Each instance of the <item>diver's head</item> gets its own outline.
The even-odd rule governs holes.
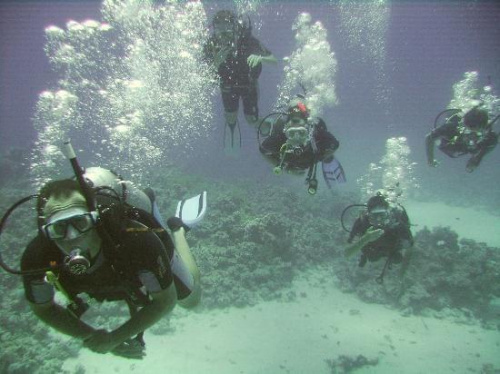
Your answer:
[[[463,124],[468,128],[472,130],[481,130],[486,128],[488,124],[489,119],[487,110],[478,108],[480,107],[475,106],[463,115]]]
[[[222,10],[217,12],[212,21],[212,24],[216,41],[221,45],[230,46],[234,42],[237,35],[237,27],[238,27],[236,15],[232,12],[228,10]]]
[[[385,227],[389,224],[390,220],[390,209],[389,204],[384,195],[380,194],[376,194],[376,195],[370,198],[367,203],[368,217],[369,222],[373,227],[377,228],[381,228]]]
[[[288,109],[287,112],[289,119],[294,118],[301,118],[307,121],[309,117],[309,110],[305,103],[304,99],[298,97],[291,100],[288,105]]]
[[[287,113],[287,121],[284,128],[284,132],[287,138],[287,143],[296,146],[305,146],[310,139],[308,120],[309,114],[308,109],[302,100],[294,99],[290,103]]]
[[[89,212],[86,200],[81,191],[79,184],[72,179],[63,180],[50,182],[41,189],[40,196],[41,201],[39,205],[42,215],[41,219],[42,221],[41,229],[46,237],[54,242],[57,246],[67,257],[66,261],[77,252],[78,256],[88,257],[88,260],[95,257],[100,250],[101,240],[97,232],[96,227],[99,219],[99,215],[97,211]]]

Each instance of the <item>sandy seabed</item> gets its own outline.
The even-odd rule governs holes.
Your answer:
[[[72,372],[77,365],[82,365],[88,373],[204,373],[224,374],[313,373],[323,374],[333,373],[326,360],[337,359],[339,355],[357,356],[362,355],[369,359],[379,358],[377,366],[366,366],[355,371],[361,373],[481,373],[484,366],[489,364],[500,370],[500,332],[493,330],[484,330],[477,324],[465,325],[446,320],[426,317],[404,317],[397,311],[375,304],[365,304],[352,294],[344,294],[336,289],[333,278],[322,272],[299,280],[294,284],[298,299],[291,302],[264,302],[256,306],[247,308],[232,308],[201,313],[175,310],[171,322],[175,327],[175,331],[165,336],[146,334],[147,356],[141,361],[128,360],[110,355],[99,355],[83,349],[78,358],[67,361],[64,368]]]
[[[87,373],[94,373],[251,374],[289,373],[298,374],[334,374],[328,360],[337,360],[341,354],[352,357],[362,355],[369,359],[378,359],[378,365],[361,367],[355,373],[400,373],[404,374],[451,373],[500,373],[500,331],[484,330],[478,323],[458,324],[451,320],[416,316],[407,316],[381,305],[364,303],[354,295],[342,293],[335,285],[335,276],[327,267],[317,273],[305,275],[296,281],[293,288],[298,296],[293,302],[263,302],[255,307],[214,310],[203,313],[186,311],[176,308],[170,321],[175,330],[167,335],[159,337],[146,332],[147,356],[141,361],[128,360],[111,355],[99,355],[83,349],[78,357],[67,361],[64,368],[72,372],[81,364]],[[463,237],[485,242],[491,246],[500,247],[500,240],[499,219],[482,212],[469,209],[449,207],[443,204],[409,202],[406,206],[411,219],[418,231],[425,226],[449,226]],[[485,371],[486,367],[493,368],[494,371]]]
[[[430,229],[436,226],[449,227],[459,234],[459,239],[463,238],[472,239],[478,242],[483,242],[490,246],[500,248],[500,216],[494,216],[484,211],[477,209],[451,206],[443,203],[435,202],[425,202],[409,201],[404,204],[411,222],[414,226],[413,231],[418,231],[426,226]]]

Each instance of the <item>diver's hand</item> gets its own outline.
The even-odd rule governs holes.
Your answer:
[[[145,350],[145,346],[144,342],[140,339],[136,337],[137,338],[130,339],[122,343],[112,350],[111,353],[117,356],[132,359],[143,359],[146,355]]]
[[[261,122],[261,123],[258,128],[259,132],[260,135],[266,137],[270,135],[273,123],[269,118]]]
[[[431,167],[436,167],[440,164],[439,163],[437,160],[433,159],[428,161],[428,165]]]
[[[378,239],[384,234],[384,230],[382,229],[377,229],[373,227],[369,227],[367,231],[363,237],[363,242],[369,243],[374,241]]]
[[[167,225],[172,232],[174,232],[178,230],[182,227],[183,227],[186,233],[190,230],[190,227],[183,222],[181,218],[173,216],[175,217],[170,217],[167,221]]]
[[[90,337],[84,340],[83,345],[85,347],[96,353],[106,353],[111,351],[121,344],[123,342],[117,342],[113,340],[112,334],[107,331],[108,330],[100,329],[94,332]]]
[[[255,67],[262,62],[263,58],[262,56],[254,54],[252,54],[247,58],[247,62],[250,68],[254,68]]]
[[[467,163],[466,167],[466,171],[470,173],[474,171],[475,169],[479,164],[479,163],[476,158],[472,157]]]
[[[231,52],[232,51],[232,47],[230,46],[222,47],[222,48],[216,52],[214,59],[214,63],[217,68],[225,61]]]

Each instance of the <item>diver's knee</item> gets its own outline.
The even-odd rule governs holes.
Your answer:
[[[391,263],[396,264],[400,264],[403,260],[403,256],[401,252],[397,252],[391,256]]]
[[[226,122],[232,124],[236,123],[237,119],[237,112],[225,112],[225,118]]]
[[[185,309],[191,309],[197,306],[199,303],[201,299],[201,287],[198,281],[193,289],[189,295],[184,298],[180,300],[178,300],[178,305]]]
[[[258,117],[255,115],[245,115],[245,118],[247,122],[250,126],[256,126],[258,122]]]

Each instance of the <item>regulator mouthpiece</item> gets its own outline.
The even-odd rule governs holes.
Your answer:
[[[65,260],[65,264],[71,274],[76,275],[81,275],[85,274],[90,267],[90,261],[85,255],[84,251],[80,248],[74,248],[70,253]]]

